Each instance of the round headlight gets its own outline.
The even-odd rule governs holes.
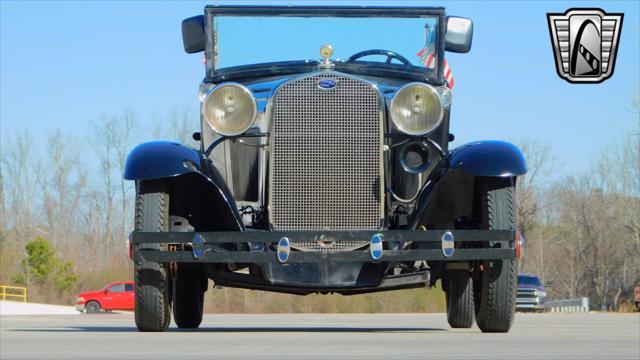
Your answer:
[[[398,129],[407,134],[414,135],[423,135],[430,132],[438,126],[443,119],[444,111],[440,96],[434,88],[428,85],[420,83],[410,83],[401,88],[394,96],[391,101],[390,110],[390,115],[393,122]]]
[[[227,136],[235,136],[243,133],[251,127],[255,121],[257,110],[255,99],[249,89],[242,85],[233,83],[225,83],[216,87],[206,96],[203,106],[203,115],[213,130],[222,135]]]

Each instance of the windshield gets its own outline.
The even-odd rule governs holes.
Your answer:
[[[244,65],[285,61],[320,60],[320,47],[329,43],[334,51],[331,59],[335,61],[346,61],[355,54],[369,50],[389,50],[400,56],[390,58],[386,55],[368,55],[351,60],[372,65],[406,66],[414,71],[423,71],[425,79],[436,78],[438,63],[436,42],[438,27],[438,16],[426,16],[418,18],[389,18],[369,17],[365,18],[295,17],[247,17],[217,16],[212,18],[211,28],[213,29],[215,69],[222,71],[226,68]]]

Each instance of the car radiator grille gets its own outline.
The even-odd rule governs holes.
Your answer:
[[[533,298],[537,297],[536,292],[536,290],[532,289],[517,289],[517,296],[520,297],[529,297]]]
[[[274,230],[368,230],[380,228],[383,207],[381,178],[382,170],[382,125],[379,92],[370,84],[360,80],[333,74],[324,74],[294,80],[281,86],[274,95],[272,105],[270,172],[270,219]],[[333,242],[328,238],[319,243],[292,243],[292,246],[308,250],[346,250],[363,246],[362,241]],[[333,79],[338,83],[332,90],[319,89],[318,82],[325,79]]]
[[[538,300],[538,297],[536,293],[536,290],[532,289],[519,289],[521,288],[517,289],[517,293],[516,302],[520,304],[527,304],[525,303],[537,304]]]

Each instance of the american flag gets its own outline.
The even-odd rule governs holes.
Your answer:
[[[435,62],[436,58],[435,55],[434,41],[428,41],[426,45],[415,55],[419,57],[419,62],[429,68],[433,69],[435,66]],[[452,72],[445,58],[444,61],[444,74],[447,86],[452,90],[454,85],[454,80]]]

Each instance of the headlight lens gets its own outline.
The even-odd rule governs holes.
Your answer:
[[[451,105],[452,101],[452,98],[451,91],[448,87],[444,86],[440,86],[440,87],[435,88],[436,92],[439,94],[441,102],[441,103],[444,109]]]
[[[397,92],[391,101],[390,112],[391,119],[398,129],[407,134],[414,135],[423,135],[432,131],[439,125],[443,118],[444,111],[441,99],[437,91],[432,87],[428,85],[420,83],[412,83],[404,86]]]
[[[255,99],[250,90],[242,85],[233,83],[224,83],[214,88],[206,97],[203,106],[203,115],[213,130],[222,135],[227,136],[232,136],[241,134],[250,128],[253,124],[255,120],[257,111]]]
[[[84,301],[86,300],[82,297],[76,297],[76,303],[86,302]]]

